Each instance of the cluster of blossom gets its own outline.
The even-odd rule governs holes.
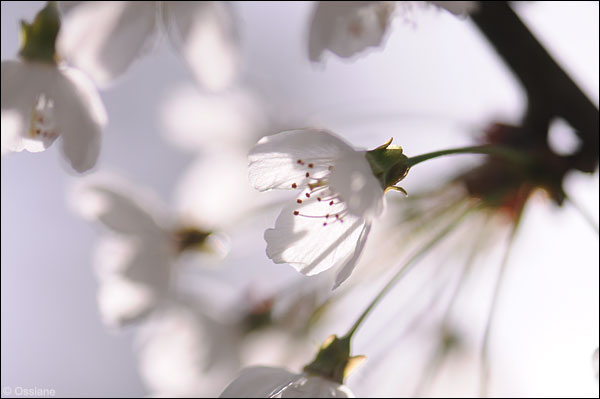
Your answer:
[[[73,206],[82,217],[101,225],[106,233],[93,256],[98,279],[98,305],[105,324],[114,328],[137,324],[141,374],[154,394],[183,396],[219,394],[223,397],[353,397],[344,380],[361,358],[350,356],[350,340],[356,328],[341,338],[330,337],[314,355],[307,333],[325,306],[351,289],[358,279],[350,279],[362,257],[377,267],[355,271],[365,278],[382,273],[383,263],[366,250],[370,234],[382,246],[407,233],[393,221],[380,219],[385,209],[412,222],[404,225],[414,236],[432,237],[428,226],[441,225],[440,238],[454,228],[456,215],[479,214],[470,218],[473,224],[492,218],[515,229],[526,201],[539,186],[558,196],[535,177],[529,164],[513,176],[512,168],[494,158],[479,169],[457,175],[451,183],[428,194],[428,199],[395,199],[385,204],[388,191],[407,192],[397,185],[420,159],[408,157],[390,141],[370,151],[356,148],[326,128],[302,128],[282,119],[240,82],[242,58],[234,5],[221,2],[59,2],[49,2],[31,24],[23,24],[23,41],[18,61],[2,61],[2,153],[45,150],[60,136],[65,157],[76,172],[86,172],[95,166],[101,147],[101,133],[109,118],[96,89],[118,84],[118,78],[164,33],[183,59],[200,87],[217,95],[205,96],[182,92],[165,109],[167,125],[189,106],[211,116],[191,126],[170,126],[172,140],[200,153],[181,180],[175,211],[115,175],[97,173],[81,179],[69,195]],[[273,263],[290,265],[304,276],[319,276],[265,295],[242,295],[205,274],[193,287],[182,283],[191,274],[187,265],[217,263],[235,248],[229,239],[261,209],[280,207],[258,191],[293,190],[294,199],[286,199],[273,227],[265,230],[266,255]],[[352,60],[371,47],[382,47],[397,9],[396,2],[320,2],[314,5],[308,39],[308,58],[319,63],[327,52]],[[459,17],[478,11],[478,2],[429,2]],[[486,135],[485,146],[510,144],[515,131],[505,125]],[[491,190],[484,179],[496,173],[507,174],[510,181]],[[304,369],[298,374],[283,368],[258,366],[263,361]],[[447,323],[442,328],[447,347],[451,347]],[[274,347],[271,354],[258,341]],[[495,229],[487,227],[486,240]],[[454,302],[453,295],[442,322]],[[465,266],[458,286],[469,268]]]

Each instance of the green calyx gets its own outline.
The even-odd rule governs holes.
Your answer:
[[[365,356],[350,356],[350,337],[339,338],[335,335],[331,335],[325,340],[315,358],[311,363],[304,367],[305,372],[322,377],[343,385],[345,377],[361,363],[366,359]]]
[[[193,227],[183,227],[174,232],[174,236],[177,244],[177,248],[179,252],[183,252],[189,250],[200,250],[198,251],[208,250],[206,242],[208,237],[213,233],[199,230]]]
[[[21,47],[19,54],[24,60],[56,64],[56,58],[55,43],[60,27],[60,18],[56,2],[49,2],[35,17],[31,24],[21,20]]]
[[[404,178],[410,169],[409,160],[407,156],[403,154],[403,149],[399,146],[392,146],[391,144],[393,139],[391,139],[381,146],[366,152],[366,158],[374,175],[380,182],[382,188],[385,191],[391,189],[406,192],[401,188],[394,185]]]

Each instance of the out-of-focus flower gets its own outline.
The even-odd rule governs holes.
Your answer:
[[[301,191],[294,203],[285,207],[278,218],[274,229],[269,229],[264,233],[267,244],[267,256],[276,263],[288,263],[305,275],[315,275],[333,267],[339,267],[334,289],[349,277],[363,249],[370,231],[372,220],[382,213],[384,207],[383,190],[394,184],[403,177],[407,169],[403,162],[406,158],[399,149],[398,158],[380,175],[366,151],[358,151],[328,131],[316,129],[288,131],[262,138],[249,154],[249,179],[254,188],[260,191],[275,189],[291,189]],[[387,172],[397,175],[395,179],[388,177]],[[394,180],[390,184],[383,183],[387,179]]]
[[[133,61],[145,52],[162,25],[173,44],[182,55],[200,85],[210,90],[219,90],[229,86],[236,76],[239,68],[238,40],[233,16],[229,4],[225,2],[180,2],[110,2],[94,1],[92,2],[78,2],[74,5],[68,4],[63,8],[66,13],[64,24],[58,42],[59,51],[66,56],[69,61],[91,75],[98,84],[104,86],[126,71]]]
[[[316,5],[311,22],[309,36],[309,59],[315,62],[321,60],[324,51],[329,50],[339,56],[346,58],[351,57],[369,47],[376,47],[381,45],[388,29],[395,4],[389,1],[363,2],[344,2],[322,1]]]
[[[62,150],[72,168],[79,172],[86,171],[94,166],[99,154],[101,131],[107,120],[106,112],[99,96],[93,85],[81,72],[63,65],[57,65],[54,48],[56,36],[61,26],[56,7],[50,4],[37,14],[32,24],[23,23],[22,28],[23,43],[19,54],[21,59],[17,61],[1,61],[1,108],[2,130],[2,154],[21,151],[40,152],[49,147],[58,137],[62,137]]]
[[[148,200],[146,196],[134,192],[124,184],[117,183],[114,179],[104,182],[100,180],[93,182],[85,182],[75,190],[73,197],[74,205],[81,215],[88,219],[99,222],[115,234],[103,240],[97,249],[96,263],[100,284],[98,297],[101,314],[106,323],[113,326],[120,326],[144,316],[150,312],[170,295],[171,277],[175,263],[181,254],[189,250],[198,250],[202,252],[222,255],[227,251],[221,236],[186,224],[182,224],[167,215],[163,207]]]
[[[314,7],[309,30],[308,45],[309,59],[315,63],[321,60],[324,52],[328,50],[342,58],[349,58],[360,54],[368,48],[374,48],[382,46],[387,37],[397,3],[401,14],[410,10],[413,3],[420,2],[364,1],[349,2],[343,1],[321,1]],[[430,1],[423,4],[430,3],[457,16],[465,16],[476,11],[479,3],[475,1]]]

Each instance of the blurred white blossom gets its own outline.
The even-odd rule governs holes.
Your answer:
[[[241,397],[264,398],[280,397],[285,398],[350,398],[355,397],[351,391],[344,385],[326,379],[322,377],[305,373],[299,374],[295,374],[281,368],[265,367],[252,367],[242,370],[240,374],[223,392],[219,397],[228,398],[243,398]]]
[[[55,40],[60,28],[60,20],[55,4],[51,2],[37,13],[32,23],[21,22],[21,44],[18,61],[1,61],[1,96],[2,154],[21,151],[40,152],[49,147],[58,137],[62,137],[62,150],[72,168],[79,172],[84,172],[95,165],[100,149],[100,135],[107,118],[103,104],[94,86],[82,73],[57,62],[58,58],[55,51]]]
[[[91,2],[78,2],[61,7],[66,14],[57,45],[60,53],[66,57],[68,61],[90,74],[99,85],[106,86],[128,69],[132,62],[146,51],[159,31],[164,30],[173,44],[185,60],[198,83],[209,90],[220,90],[230,85],[237,75],[239,67],[238,41],[234,17],[229,4],[225,2],[186,2],[182,1],[170,2],[114,2],[95,1]]]
[[[315,129],[305,129],[284,132],[262,138],[249,154],[249,179],[254,188],[260,191],[275,189],[299,190],[300,194],[294,202],[284,208],[278,218],[274,229],[269,229],[264,233],[267,244],[267,256],[276,263],[288,263],[305,275],[315,275],[333,267],[339,267],[334,288],[340,285],[351,273],[362,251],[371,228],[371,221],[384,210],[383,190],[374,175],[363,151],[358,151],[328,131]]]
[[[175,263],[183,252],[192,249],[221,256],[225,254],[227,250],[224,238],[220,235],[183,223],[168,215],[164,207],[154,200],[149,194],[137,193],[128,186],[114,178],[109,180],[97,178],[83,183],[74,190],[72,199],[74,207],[84,218],[99,222],[113,233],[98,245],[95,260],[100,285],[98,296],[100,311],[105,322],[112,326],[120,326],[144,316],[153,310],[171,294],[172,275]]]
[[[362,53],[368,48],[382,47],[388,35],[397,5],[401,15],[411,11],[413,4],[423,5],[429,3],[445,10],[457,16],[465,16],[477,10],[479,2],[473,1],[434,1],[428,2],[356,1],[352,2],[340,1],[321,1],[314,7],[309,30],[308,45],[309,59],[315,63],[321,60],[324,52],[328,50],[340,57],[349,58]]]
[[[380,46],[383,42],[389,26],[395,3],[390,1],[361,2],[347,2],[321,1],[315,7],[312,17],[309,34],[309,59],[315,62],[321,60],[324,51],[329,50],[338,56],[346,58],[351,57],[367,48]]]
[[[3,61],[1,65],[2,131],[2,153],[23,151],[40,152],[49,147],[58,137],[62,137],[62,150],[72,168],[79,172],[83,172],[93,167],[99,155],[101,140],[101,131],[107,120],[105,109],[96,90],[88,79],[80,72],[74,69],[56,65],[24,61]]]

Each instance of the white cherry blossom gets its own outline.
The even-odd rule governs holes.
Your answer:
[[[173,281],[172,277],[176,263],[183,252],[190,249],[200,250],[204,253],[215,253],[222,256],[227,250],[219,236],[192,226],[182,225],[173,217],[168,215],[163,206],[148,193],[134,191],[125,183],[115,178],[95,177],[89,181],[82,182],[74,191],[72,196],[73,207],[86,219],[99,222],[112,233],[102,239],[96,250],[95,265],[99,281],[98,301],[101,314],[106,324],[118,327],[146,316],[170,296]]]
[[[364,247],[374,218],[380,215],[384,208],[383,190],[378,179],[374,176],[364,151],[358,151],[328,131],[316,129],[288,131],[262,138],[249,154],[249,178],[252,185],[260,191],[275,189],[287,189],[299,191],[297,199],[283,209],[276,222],[275,228],[265,231],[266,253],[275,263],[288,263],[305,275],[314,275],[334,267],[339,267],[334,288],[340,285],[351,273]]]
[[[73,169],[79,172],[84,172],[94,166],[99,154],[102,128],[106,124],[107,118],[103,104],[94,86],[82,73],[74,69],[47,63],[23,60],[13,61],[8,60],[1,63],[1,107],[2,129],[2,153],[26,151],[35,152],[45,151],[59,136],[62,141],[62,151]]]
[[[298,374],[292,373],[282,368],[264,367],[252,367],[242,370],[240,374],[223,392],[219,397],[226,398],[270,398],[274,397],[289,398],[351,398],[355,397],[351,391],[346,386],[319,376],[306,373]]]
[[[330,1],[320,1],[313,12],[309,35],[309,57],[311,61],[319,61],[322,57],[324,51],[329,50],[339,56],[346,58],[351,57],[367,48],[380,46],[383,42],[390,24],[392,14],[395,6],[395,2],[384,1],[369,2],[365,1],[351,2],[342,1],[338,2]]]
[[[190,2],[181,1],[167,2],[138,2],[132,1],[116,2],[92,1],[73,4],[61,4],[65,17],[57,45],[60,52],[73,64],[90,74],[99,85],[106,86],[127,70],[134,60],[147,51],[156,36],[162,31],[166,32],[170,40],[183,57],[199,84],[210,90],[220,90],[229,85],[237,74],[239,65],[238,42],[234,19],[229,3],[216,1]]]
[[[21,20],[19,60],[9,60],[1,62],[1,96],[2,154],[21,151],[40,152],[49,147],[58,137],[62,137],[62,151],[74,170],[83,172],[93,167],[98,157],[100,145],[100,133],[107,120],[106,113],[96,89],[82,73],[59,62],[55,49],[55,43],[61,24],[55,2],[50,2],[36,14],[31,24]]]

